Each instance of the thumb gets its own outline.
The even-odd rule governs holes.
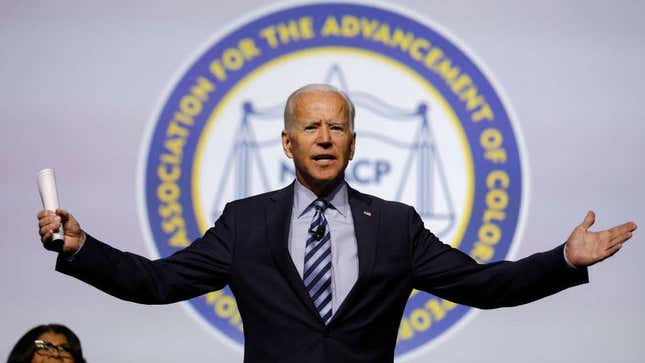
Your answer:
[[[588,211],[583,221],[580,226],[584,228],[586,230],[589,228],[594,224],[595,220],[595,214],[592,210]]]
[[[80,225],[73,215],[67,211],[62,209],[56,209],[56,213],[61,219],[61,224],[65,230],[65,235],[76,237],[78,237],[81,233]]]
[[[70,215],[68,211],[62,209],[58,209],[55,211],[57,215],[61,217],[62,220],[65,221],[69,219],[70,217]]]
[[[56,213],[61,219],[61,223],[65,228],[74,227],[73,225],[78,224],[74,217],[67,211],[62,209],[58,209],[57,208]]]

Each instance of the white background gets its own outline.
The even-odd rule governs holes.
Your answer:
[[[40,208],[35,181],[36,172],[45,167],[56,168],[62,205],[76,215],[86,230],[119,248],[147,255],[137,213],[137,159],[147,123],[163,91],[179,67],[212,35],[228,28],[231,23],[266,4],[261,1],[112,1],[103,3],[84,1],[0,1],[0,168],[3,182],[0,198],[2,229],[0,272],[0,360],[7,356],[13,344],[28,329],[43,322],[61,322],[78,332],[89,362],[241,362],[242,355],[213,337],[186,314],[181,305],[145,306],[119,301],[84,284],[53,271],[55,256],[39,247],[35,215]],[[645,56],[645,3],[634,1],[406,1],[397,3],[441,25],[463,41],[488,67],[510,98],[524,135],[530,168],[531,199],[519,257],[560,244],[589,209],[597,210],[599,228],[631,220],[645,224],[641,187],[644,179],[645,131],[642,102]],[[414,362],[641,362],[645,354],[641,331],[645,325],[643,276],[644,240],[639,232],[617,256],[590,269],[591,283],[523,307],[480,312],[471,322],[438,347],[415,357]]]

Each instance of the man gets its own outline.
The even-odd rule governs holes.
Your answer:
[[[636,225],[630,222],[601,232],[588,232],[595,215],[590,211],[563,246],[513,262],[502,262],[480,265],[465,254],[442,243],[428,230],[412,207],[363,194],[350,188],[344,181],[344,172],[355,151],[354,107],[344,94],[328,85],[308,85],[294,92],[286,102],[282,141],[285,154],[295,162],[296,181],[286,188],[229,203],[214,226],[187,248],[169,257],[155,261],[115,249],[85,234],[74,217],[66,211],[43,211],[38,214],[41,240],[46,243],[62,223],[65,231],[64,245],[57,261],[57,270],[80,279],[120,298],[146,304],[170,303],[194,297],[229,285],[235,295],[244,324],[246,362],[392,362],[398,328],[407,299],[414,288],[426,291],[455,302],[483,308],[523,304],[588,281],[586,267],[611,256],[631,237]]]

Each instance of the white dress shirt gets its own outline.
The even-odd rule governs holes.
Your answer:
[[[330,229],[332,268],[332,310],[334,315],[358,279],[358,263],[357,246],[352,215],[348,200],[347,184],[344,182],[324,199],[330,203],[324,214]],[[294,187],[294,199],[288,241],[288,248],[293,262],[302,278],[304,267],[305,244],[309,236],[309,230],[315,211],[312,204],[319,197],[296,180]]]

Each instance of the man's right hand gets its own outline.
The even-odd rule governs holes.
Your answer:
[[[72,254],[79,250],[82,246],[85,240],[84,235],[77,220],[68,212],[58,208],[57,211],[45,210],[40,211],[37,216],[38,218],[39,232],[41,240],[44,244],[51,241],[54,232],[56,232],[62,224],[64,231],[64,243],[62,248],[62,252]]]

